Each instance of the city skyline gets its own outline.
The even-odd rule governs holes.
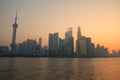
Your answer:
[[[115,50],[119,50],[120,46],[119,39],[120,41],[119,35],[120,17],[119,13],[120,13],[119,9],[119,5],[117,1],[96,1],[94,0],[90,1],[86,0],[86,2],[84,1],[76,1],[78,0],[73,1],[69,0],[71,1],[66,0],[64,4],[64,1],[55,1],[51,2],[46,0],[47,1],[40,0],[39,2],[38,0],[34,1],[30,0],[31,1],[23,1],[25,0],[19,1],[12,0],[10,1],[4,0],[0,2],[0,9],[2,13],[0,16],[1,18],[2,16],[0,23],[1,21],[0,30],[0,45],[5,45],[9,46],[11,43],[12,29],[12,25],[14,21],[14,18],[16,7],[18,8],[18,22],[19,28],[17,34],[17,41],[16,39],[17,44],[22,42],[29,38],[32,39],[37,39],[38,42],[39,37],[42,37],[43,41],[43,46],[46,45],[48,45],[48,34],[51,33],[58,32],[60,36],[60,37],[65,38],[64,34],[65,34],[67,28],[71,26],[72,26],[73,30],[74,44],[77,38],[77,27],[80,26],[81,28],[82,35],[93,38],[92,39],[92,43],[93,41],[96,44],[106,45],[104,46],[108,47],[109,51]],[[82,4],[82,8],[78,5]]]

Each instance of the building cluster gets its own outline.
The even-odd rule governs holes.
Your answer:
[[[76,52],[74,52],[74,37],[72,35],[72,30],[73,32],[72,28],[68,28],[68,29],[65,34],[65,39],[63,39],[59,38],[59,33],[55,33],[51,34],[50,32],[49,37],[49,43],[48,52],[50,56],[61,56],[65,57],[63,56],[70,57],[107,57],[109,53],[107,48],[103,47],[105,46],[101,46],[98,44],[96,48],[94,44],[94,43],[91,42],[91,38],[89,37],[82,36],[81,33],[80,27],[78,27],[77,35],[76,46]]]
[[[62,39],[59,37],[59,33],[58,32],[54,33],[50,33],[49,36],[48,43],[48,47],[46,46],[42,47],[42,38],[39,38],[38,42],[38,44],[36,40],[32,39],[27,39],[27,40],[23,42],[18,44],[17,46],[16,41],[16,32],[18,27],[17,20],[17,14],[16,12],[15,23],[13,25],[13,30],[12,41],[10,45],[11,46],[11,50],[9,52],[9,47],[5,46],[0,46],[0,57],[1,55],[5,55],[12,56],[10,55],[21,56],[41,56],[58,57],[105,57],[109,56],[109,53],[108,50],[109,49],[105,47],[100,45],[101,44],[97,44],[97,46],[95,46],[92,42],[90,37],[88,37],[81,35],[81,30],[79,26],[78,28],[77,33],[76,48],[76,52],[74,49],[74,44],[73,29],[71,27],[69,28],[68,29],[65,33],[65,37],[66,38]],[[116,56],[116,55],[118,56],[120,55],[120,51],[117,52],[113,51],[112,55],[110,55],[110,56]]]
[[[113,50],[110,56],[116,57],[120,57],[120,50],[117,51]]]
[[[48,47],[49,45],[48,50],[49,56],[73,56],[74,54],[74,39],[72,35],[72,28],[68,28],[68,32],[67,30],[65,34],[65,39],[61,39],[59,36],[59,33],[57,33],[51,34],[50,32],[49,37],[49,42]]]
[[[28,39],[29,40],[25,41],[24,42],[19,44],[18,47],[18,54],[27,55],[34,55],[32,54],[37,55],[40,51],[40,45],[37,44],[36,40]]]

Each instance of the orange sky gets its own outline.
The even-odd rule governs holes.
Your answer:
[[[63,38],[68,27],[73,27],[73,35],[76,41],[76,39],[77,27],[80,26],[81,28],[82,35],[93,38],[92,39],[92,43],[93,42],[96,44],[100,43],[98,44],[104,45],[104,46],[109,48],[109,51],[112,51],[113,49],[118,50],[120,49],[120,39],[119,35],[120,29],[120,0],[1,0],[0,3],[0,13],[1,11],[0,18],[0,45],[10,45],[12,36],[12,25],[14,22],[14,20],[16,8],[18,8],[18,24],[19,26],[17,30],[17,43],[24,41],[29,38],[38,40],[39,36],[43,38],[43,46],[48,44],[48,34],[50,33],[59,32],[60,37]]]

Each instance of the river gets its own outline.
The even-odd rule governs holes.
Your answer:
[[[21,57],[11,57],[13,58],[5,57],[0,57],[0,80],[120,80],[120,58],[41,58]]]

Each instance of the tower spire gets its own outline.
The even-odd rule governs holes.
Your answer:
[[[78,39],[80,39],[81,35],[81,30],[79,25],[78,27],[77,38]]]
[[[16,11],[15,23],[17,23],[17,8]]]

